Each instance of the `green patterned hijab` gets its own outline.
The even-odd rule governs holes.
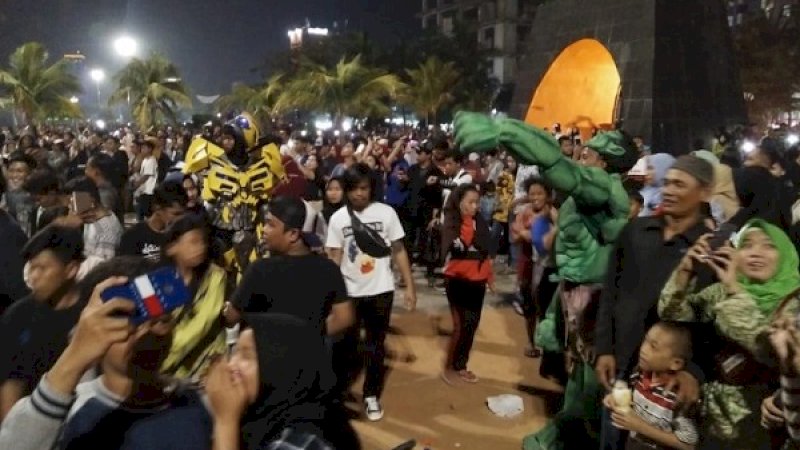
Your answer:
[[[762,313],[769,317],[783,299],[800,286],[800,273],[797,272],[800,259],[796,250],[790,239],[780,228],[760,219],[752,219],[742,228],[736,239],[736,248],[741,248],[747,233],[755,228],[764,232],[776,247],[779,253],[779,260],[775,274],[768,282],[757,282],[749,279],[740,274],[738,278],[739,283],[754,299]]]

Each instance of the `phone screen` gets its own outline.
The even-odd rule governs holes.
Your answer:
[[[176,309],[187,304],[191,301],[191,295],[175,267],[167,266],[138,277],[123,286],[117,286],[106,289],[101,294],[102,301],[108,301],[114,298],[121,298],[130,300],[136,303],[136,309],[130,320],[135,324],[139,324],[151,319],[157,318],[170,313]]]
[[[95,204],[90,194],[86,192],[73,192],[71,200],[71,208],[74,213],[79,215],[84,213],[94,208]]]

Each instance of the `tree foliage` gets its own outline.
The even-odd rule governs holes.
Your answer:
[[[244,83],[234,83],[232,89],[231,93],[223,96],[218,99],[215,105],[218,111],[224,113],[247,111],[252,114],[259,121],[262,126],[267,124],[276,114],[276,104],[280,94],[284,87],[286,77],[281,72],[272,76],[262,85],[251,86]]]
[[[295,109],[302,109],[330,113],[338,127],[346,116],[356,117],[381,116],[388,115],[390,111],[387,100],[397,97],[404,85],[396,75],[390,74],[382,69],[368,66],[362,63],[361,56],[359,55],[348,60],[343,58],[332,69],[320,64],[306,61],[295,77],[287,83],[276,104],[276,111],[285,112]]]
[[[287,74],[284,78],[286,91],[276,106],[283,112],[293,109],[329,112],[341,120],[342,115],[380,115],[389,113],[387,99],[399,93],[398,101],[413,108],[419,116],[433,122],[449,119],[454,109],[488,110],[500,85],[488,75],[494,50],[483,47],[479,42],[476,28],[457,23],[452,34],[448,37],[434,30],[428,30],[393,47],[380,46],[361,33],[347,33],[306,41],[300,50],[281,52],[271,57],[266,69]],[[367,96],[361,94],[352,104],[361,106],[342,108],[333,104],[342,103],[333,92],[352,92],[352,79],[364,77],[368,73],[382,82],[365,85],[370,89],[384,85],[376,90],[381,94],[367,101]],[[410,87],[399,91],[399,80],[409,83]],[[352,63],[357,60],[360,70],[353,70]],[[349,76],[351,81],[344,84],[343,76]],[[343,110],[356,111],[352,114]]]
[[[761,14],[737,27],[734,40],[743,88],[748,95],[748,108],[752,120],[757,122],[770,121],[779,114],[792,110],[797,100],[792,98],[800,86],[800,25],[796,19],[800,14],[796,7],[789,20],[781,15],[771,18]]]
[[[109,100],[109,104],[121,104],[130,102],[131,109],[130,113],[141,129],[147,129],[156,124],[166,120],[171,123],[177,123],[177,112],[180,107],[191,107],[192,103],[188,90],[181,78],[178,68],[161,54],[154,53],[145,60],[135,58],[113,78],[117,86]]]
[[[435,56],[431,56],[415,69],[405,69],[409,80],[408,85],[402,97],[402,102],[412,107],[419,116],[425,118],[426,124],[437,123],[437,115],[445,107],[451,104],[456,99],[452,89],[458,82],[461,76],[460,72],[455,67],[455,63],[450,61],[444,62]]]
[[[62,59],[48,65],[49,55],[42,43],[30,42],[19,47],[10,55],[8,68],[0,71],[0,107],[4,106],[13,109],[15,120],[19,117],[24,125],[41,121],[48,117],[79,117],[80,111],[78,105],[70,103],[69,98],[80,92],[80,85],[76,77],[69,72],[68,62]]]

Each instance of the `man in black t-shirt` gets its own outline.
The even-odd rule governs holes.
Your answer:
[[[76,279],[83,256],[83,237],[80,229],[55,225],[50,225],[32,237],[23,249],[22,255],[29,265],[29,280],[31,287],[31,294],[13,304],[0,319],[0,376],[0,421],[18,400],[30,394],[41,378],[67,346],[69,333],[76,323],[84,304],[80,302]]]
[[[164,233],[169,226],[184,215],[188,201],[188,196],[180,183],[172,182],[165,182],[154,190],[151,206],[151,215],[143,222],[138,223],[123,233],[117,255],[143,256],[147,259],[155,262],[159,260],[164,239]]]
[[[301,199],[278,196],[271,200],[264,228],[264,241],[271,255],[268,259],[261,259],[251,264],[243,278],[226,313],[229,323],[237,322],[241,314],[256,313],[282,313],[291,315],[307,321],[313,326],[319,327],[321,334],[333,335],[344,331],[354,323],[354,308],[348,297],[344,280],[338,267],[328,258],[312,252],[311,249],[323,246],[316,234],[302,231],[308,210],[306,204]]]

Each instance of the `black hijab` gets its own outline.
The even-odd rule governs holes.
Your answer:
[[[760,218],[785,229],[790,225],[782,204],[782,194],[778,180],[766,169],[762,167],[742,167],[733,171],[733,179],[736,192],[741,208],[729,221],[740,228],[751,219]]]
[[[344,196],[344,183],[341,177],[333,177],[326,183],[325,187],[325,191],[323,193],[323,203],[322,214],[324,218],[326,223],[330,223],[330,219],[333,214],[340,208],[345,205]],[[343,192],[343,198],[341,202],[335,203],[331,203],[327,198],[326,193],[327,189],[331,182],[335,182],[334,181],[338,182]]]
[[[330,360],[318,331],[306,322],[293,316],[282,314],[253,314],[245,316],[245,321],[253,331],[259,367],[260,385],[258,398],[248,409],[242,421],[243,449],[256,450],[264,448],[280,436],[283,430],[288,427],[322,437],[322,427],[330,392],[335,382]]]

